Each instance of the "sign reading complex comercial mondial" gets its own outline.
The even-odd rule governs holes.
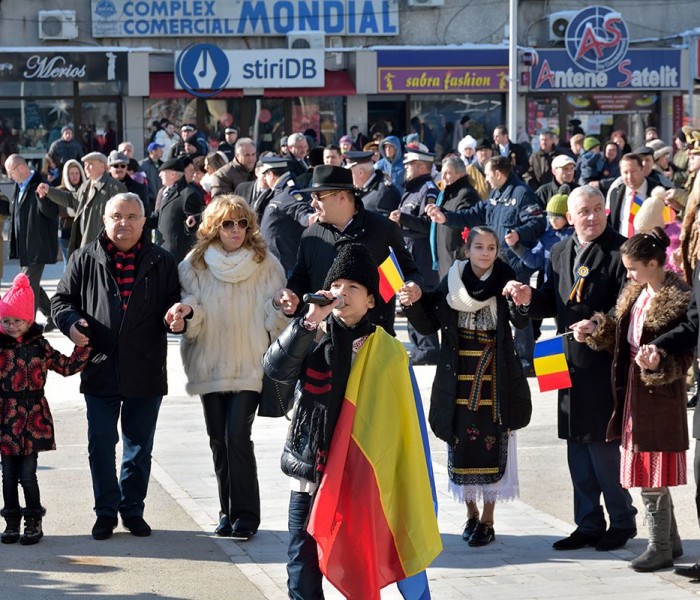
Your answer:
[[[328,35],[394,36],[399,33],[399,0],[91,0],[92,33],[95,38],[180,36],[185,37],[220,36],[282,36],[292,31],[321,31]]]
[[[654,48],[629,49],[629,30],[620,13],[604,6],[588,6],[580,11],[569,23],[565,35],[565,50],[538,50],[536,63],[531,70],[531,89],[540,91],[557,90],[587,90],[679,89],[681,85],[680,74],[680,49]]]

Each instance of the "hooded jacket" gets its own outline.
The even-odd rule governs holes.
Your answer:
[[[404,185],[405,171],[403,163],[403,157],[400,139],[391,135],[382,140],[379,147],[379,151],[381,158],[377,161],[376,168],[382,171],[391,178],[392,182],[396,187],[401,195],[404,193]],[[395,155],[392,161],[385,155],[384,148],[387,144],[391,144],[395,149]]]

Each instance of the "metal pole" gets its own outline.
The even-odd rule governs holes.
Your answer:
[[[687,88],[688,104],[687,109],[689,122],[688,122],[690,126],[695,127],[696,125],[694,121],[694,89],[697,66],[697,48],[698,38],[697,34],[692,34],[687,38],[688,52],[688,90]],[[681,115],[681,120],[683,120],[683,115]]]
[[[510,20],[509,27],[509,79],[508,102],[508,129],[510,134],[510,138],[515,141],[517,138],[517,103],[518,79],[517,81],[518,69],[517,40],[518,18],[518,0],[510,0],[509,15]]]

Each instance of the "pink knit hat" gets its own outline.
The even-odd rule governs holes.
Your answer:
[[[20,273],[14,278],[12,286],[5,294],[0,301],[0,319],[5,318],[12,318],[25,320],[31,324],[34,323],[35,315],[34,294],[31,288],[29,280],[24,273]]]

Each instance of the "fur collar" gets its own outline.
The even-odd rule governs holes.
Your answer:
[[[667,270],[665,280],[662,287],[652,299],[644,324],[644,330],[651,332],[661,332],[672,322],[678,320],[686,313],[691,297],[691,288],[676,274]],[[615,315],[618,320],[626,316],[630,313],[635,302],[645,286],[630,282],[622,290],[615,309]]]

